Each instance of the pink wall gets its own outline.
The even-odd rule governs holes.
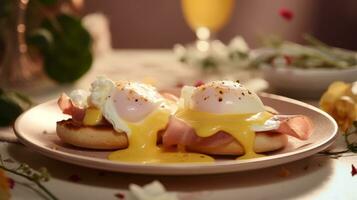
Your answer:
[[[301,41],[301,33],[312,33],[325,40],[333,44],[357,49],[356,39],[353,35],[357,35],[357,24],[357,14],[356,10],[357,2],[352,0],[336,1],[310,0],[237,0],[235,11],[230,22],[223,30],[218,33],[218,38],[226,41],[238,34],[243,35],[251,46],[259,46],[259,37],[269,34],[278,34],[290,40]],[[108,16],[111,26],[113,45],[114,48],[170,48],[176,43],[186,43],[194,40],[194,35],[185,22],[181,14],[180,0],[85,0],[85,13],[92,12],[101,12]],[[279,9],[283,7],[291,9],[295,15],[294,19],[290,22],[283,20],[278,14]],[[348,28],[342,25],[349,21]],[[341,20],[336,19],[337,15]]]

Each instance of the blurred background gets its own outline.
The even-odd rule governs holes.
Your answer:
[[[161,89],[174,89],[178,94],[182,85],[193,85],[214,80],[239,80],[252,91],[276,93],[295,98],[317,101],[327,89],[328,95],[320,102],[329,113],[344,113],[344,120],[349,111],[355,109],[355,114],[350,118],[349,125],[357,116],[357,51],[357,0],[334,1],[312,0],[140,0],[0,0],[0,101],[7,102],[11,95],[5,95],[4,91],[18,90],[40,102],[58,97],[58,93],[76,88],[86,88],[99,75],[104,75],[114,80],[134,80],[154,85]],[[336,103],[344,111],[338,112],[330,106]],[[344,105],[351,106],[345,110]],[[9,104],[3,104],[6,109]]]
[[[278,0],[270,1],[248,0],[236,0],[235,8],[231,19],[228,23],[222,30],[218,32],[217,37],[223,41],[226,42],[234,36],[238,34],[243,36],[251,47],[258,47],[260,44],[259,40],[263,35],[272,34],[280,35],[285,39],[300,42],[302,41],[301,35],[304,33],[310,33],[328,44],[349,49],[357,49],[357,14],[356,10],[357,2],[353,0],[336,1],[310,0]],[[181,8],[181,2],[177,0],[172,1],[162,0],[138,0],[134,1],[128,0],[108,0],[99,2],[96,0],[84,0],[83,14],[98,12],[102,13],[107,16],[110,22],[110,28],[112,36],[112,42],[113,48],[171,48],[176,43],[188,43],[195,39],[193,32],[184,21]],[[280,17],[278,12],[282,7],[290,9],[294,14],[293,20],[287,21]]]

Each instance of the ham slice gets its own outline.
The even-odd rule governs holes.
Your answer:
[[[84,117],[85,113],[85,109],[83,108],[81,108],[73,104],[73,103],[69,96],[64,93],[62,93],[62,94],[58,100],[57,103],[60,108],[64,114],[66,114],[71,115],[73,120],[78,121],[82,121]]]
[[[203,138],[196,135],[194,129],[188,125],[183,121],[179,119],[174,116],[172,116],[169,123],[167,128],[162,137],[162,142],[165,147],[168,147],[180,144],[181,145],[189,146],[194,145],[215,146],[228,143],[234,140],[235,139],[228,134],[222,131],[219,132],[211,136]]]
[[[220,146],[232,142],[234,139],[230,134],[220,131],[213,135],[208,137],[203,138],[196,135],[194,129],[187,124],[183,121],[179,119],[174,116],[172,116],[166,130],[162,136],[162,142],[165,147],[169,147],[177,145],[194,146],[204,146],[209,147]],[[313,128],[311,121],[308,117],[300,115],[278,115],[277,117],[281,123],[278,129],[270,131],[264,133],[280,133],[292,136],[299,139],[304,140],[308,139],[312,132]]]
[[[280,122],[280,125],[276,132],[281,133],[292,136],[301,140],[307,140],[312,133],[313,129],[313,125],[311,121],[312,120],[307,117],[302,115],[277,115],[278,118]]]

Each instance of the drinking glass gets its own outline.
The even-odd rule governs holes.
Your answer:
[[[235,4],[235,0],[181,0],[183,13],[186,20],[191,29],[194,31],[197,37],[196,46],[198,50],[204,52],[209,50],[210,45],[210,41],[214,38],[214,34],[218,32],[227,23],[230,18]]]

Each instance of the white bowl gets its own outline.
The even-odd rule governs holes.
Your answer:
[[[347,69],[304,69],[292,67],[281,67],[277,68],[269,65],[262,66],[262,71],[264,79],[268,82],[270,87],[278,93],[297,98],[317,98],[321,96],[323,92],[327,89],[330,84],[335,81],[339,81],[352,82],[357,80],[357,66],[352,67]]]

